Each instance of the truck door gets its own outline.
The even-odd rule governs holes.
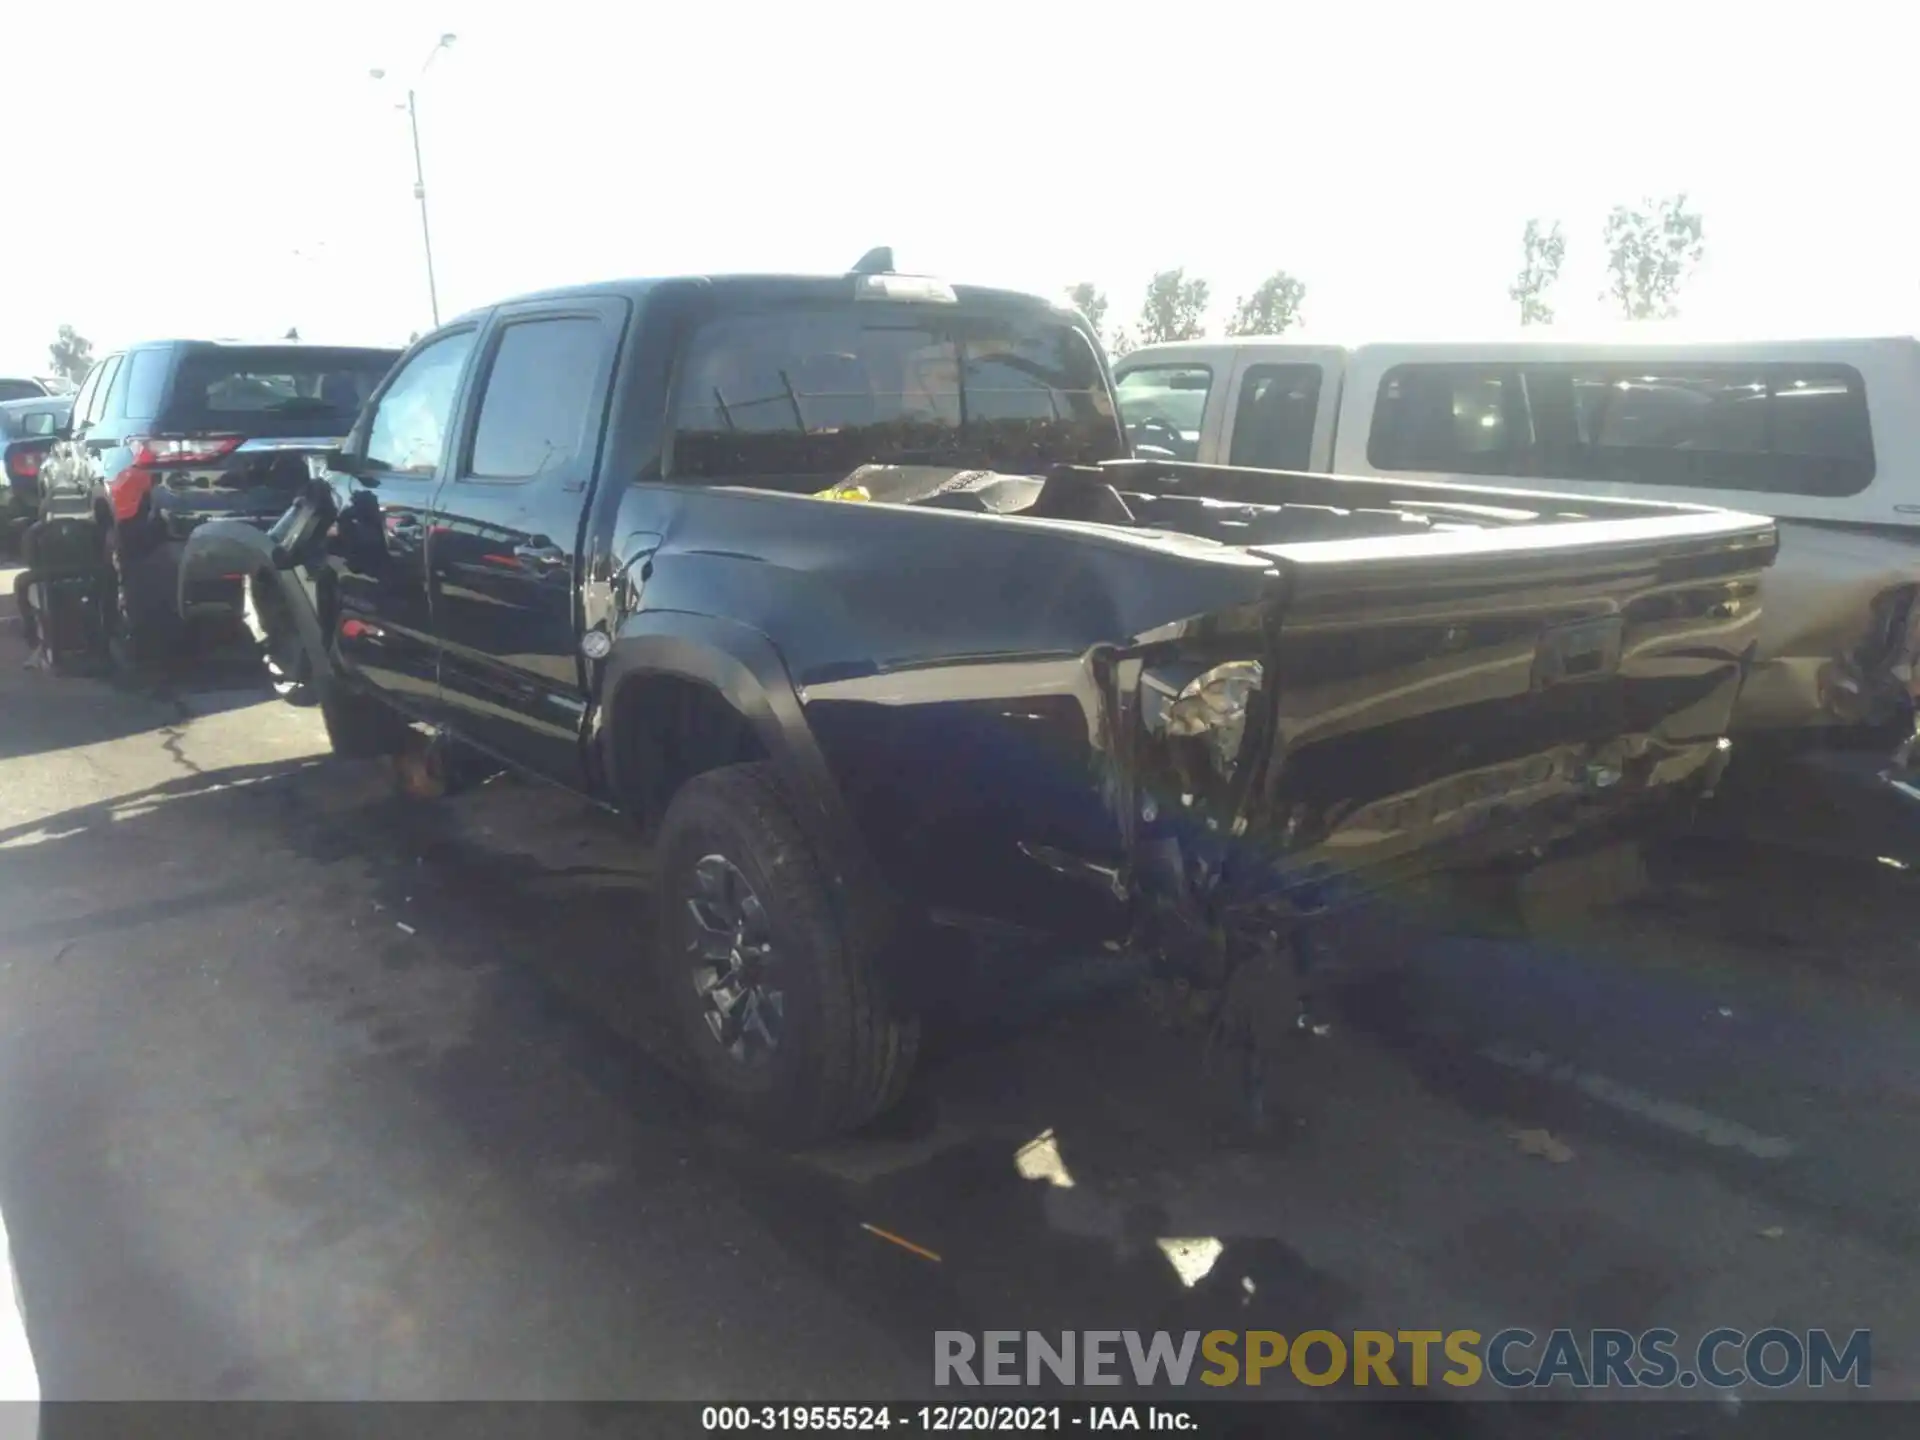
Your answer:
[[[426,524],[427,511],[448,460],[450,434],[460,390],[477,338],[477,328],[469,325],[432,336],[398,363],[354,433],[333,479],[340,513],[329,555],[339,605],[333,640],[344,663],[407,712],[421,719],[438,720],[437,658],[428,599]]]
[[[433,499],[427,550],[433,614],[440,649],[441,701],[454,730],[501,757],[565,784],[583,785],[581,740],[587,693],[578,641],[581,531],[605,421],[608,391],[627,311],[626,301],[609,298],[503,307],[488,325],[452,468]]]

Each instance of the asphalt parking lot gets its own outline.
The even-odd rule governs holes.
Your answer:
[[[1652,899],[1540,939],[1421,933],[1401,978],[1364,985],[1281,1060],[1268,1133],[1247,1132],[1184,1034],[1105,961],[968,975],[905,1112],[889,1132],[796,1157],[774,1157],[706,1119],[648,1047],[645,873],[622,827],[558,795],[504,778],[436,804],[399,799],[382,767],[327,760],[317,716],[278,705],[239,674],[138,689],[23,672],[19,629],[0,623],[0,1191],[44,1391],[50,1398],[905,1398],[930,1394],[935,1329],[1477,1328],[1872,1328],[1874,1396],[1920,1399],[1920,1073],[1915,875],[1837,840],[1834,856],[1731,843],[1691,851]],[[1057,1164],[1016,1163],[1022,1147],[1050,1130]]]

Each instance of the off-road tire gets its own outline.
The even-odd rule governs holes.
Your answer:
[[[657,837],[659,934],[654,948],[658,982],[686,1060],[709,1098],[724,1111],[778,1143],[794,1147],[856,1129],[898,1101],[911,1075],[920,1040],[919,1017],[893,1001],[880,972],[889,930],[875,882],[863,874],[836,883],[771,764],[751,762],[705,772],[684,783],[668,806]],[[742,873],[768,915],[779,985],[785,998],[781,1041],[759,1070],[750,1070],[732,1058],[709,1031],[687,956],[686,915],[695,865],[708,855],[721,855]]]
[[[401,715],[377,699],[336,685],[328,687],[319,699],[319,709],[333,753],[342,759],[370,759],[400,753],[411,729]]]
[[[295,707],[312,707],[320,698],[310,676],[310,663],[300,644],[292,617],[285,613],[285,603],[272,576],[264,572],[249,578],[244,587],[242,621],[261,660],[261,665],[276,696]]]

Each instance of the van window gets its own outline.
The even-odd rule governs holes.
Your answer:
[[[1192,461],[1197,458],[1203,419],[1212,381],[1211,369],[1201,365],[1143,366],[1128,370],[1116,380],[1116,397],[1130,446],[1137,451],[1142,446],[1170,453],[1175,460]]]
[[[1573,364],[1417,364],[1394,367],[1382,379],[1367,454],[1375,469],[1593,480],[1832,497],[1856,494],[1872,482],[1875,461],[1863,379],[1852,367],[1828,364],[1710,363],[1632,360]]]
[[[780,488],[814,488],[819,476],[839,477],[864,464],[885,463],[994,468],[1033,473],[1063,463],[1092,463],[1122,454],[1121,434],[1096,350],[1079,329],[1046,313],[1012,314],[863,303],[855,306],[734,315],[710,322],[693,337],[676,378],[672,472],[678,476],[714,480],[750,480]]]
[[[1244,375],[1233,425],[1229,461],[1232,465],[1302,472],[1310,466],[1321,382],[1321,367],[1316,364],[1251,366]]]

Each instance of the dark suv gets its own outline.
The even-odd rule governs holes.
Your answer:
[[[197,525],[210,518],[244,519],[266,527],[283,512],[310,474],[308,461],[337,445],[398,354],[397,350],[278,342],[269,344],[174,340],[137,345],[99,360],[74,396],[70,425],[53,446],[41,469],[42,515],[91,516],[118,582],[111,620],[116,658],[133,664],[153,659],[174,647],[179,625],[176,581],[180,545]]]

